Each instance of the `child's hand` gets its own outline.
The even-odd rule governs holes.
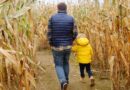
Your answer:
[[[78,44],[76,42],[76,39],[73,43],[73,45],[74,45]]]
[[[73,53],[74,56],[76,56],[76,53]]]

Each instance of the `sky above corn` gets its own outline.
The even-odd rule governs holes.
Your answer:
[[[75,4],[79,3],[78,2],[78,0],[37,0],[37,1],[42,3],[43,2],[47,3],[45,4],[49,3],[53,3],[66,2],[66,3],[69,2]],[[102,4],[104,0],[99,0],[100,4]],[[83,1],[85,0],[80,0]],[[90,0],[92,1],[94,0]]]

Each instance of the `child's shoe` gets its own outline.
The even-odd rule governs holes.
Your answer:
[[[85,78],[82,78],[81,76],[80,81],[83,83],[85,83]]]
[[[91,82],[90,86],[93,87],[95,85],[95,81],[93,77],[91,80],[90,78]]]

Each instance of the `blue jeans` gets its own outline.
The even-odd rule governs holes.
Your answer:
[[[70,49],[65,49],[67,50],[59,51],[52,50],[53,55],[54,59],[55,67],[58,78],[60,82],[60,83],[67,82],[67,81],[69,78],[69,59],[71,51]]]

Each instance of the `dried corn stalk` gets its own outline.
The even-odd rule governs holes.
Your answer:
[[[129,28],[130,24],[129,19],[129,14],[128,12],[130,9],[126,4],[130,3],[128,1],[116,0],[111,0],[113,1],[107,0],[105,0],[104,7],[105,8],[100,8],[98,5],[98,0],[94,0],[97,2],[94,7],[93,3],[94,4],[93,2],[85,3],[79,2],[81,3],[77,6],[69,6],[69,12],[75,17],[78,27],[79,32],[84,32],[87,36],[89,39],[91,44],[92,44],[94,51],[94,57],[96,65],[98,65],[101,75],[99,76],[107,75],[109,74],[102,74],[105,73],[109,73],[110,70],[110,78],[112,81],[113,90],[122,90],[123,87],[126,90],[128,90],[130,85],[129,86],[130,80],[130,68],[129,70],[130,64],[130,56],[129,58],[130,52],[130,33]],[[53,8],[51,7],[50,6],[48,10],[49,10],[51,14],[48,13],[49,16],[53,13]],[[45,22],[47,22],[49,17],[48,17],[44,18],[43,16]],[[41,15],[44,16],[45,16],[45,14]],[[47,24],[47,23],[45,25],[46,28]],[[45,10],[45,8],[42,9]]]

